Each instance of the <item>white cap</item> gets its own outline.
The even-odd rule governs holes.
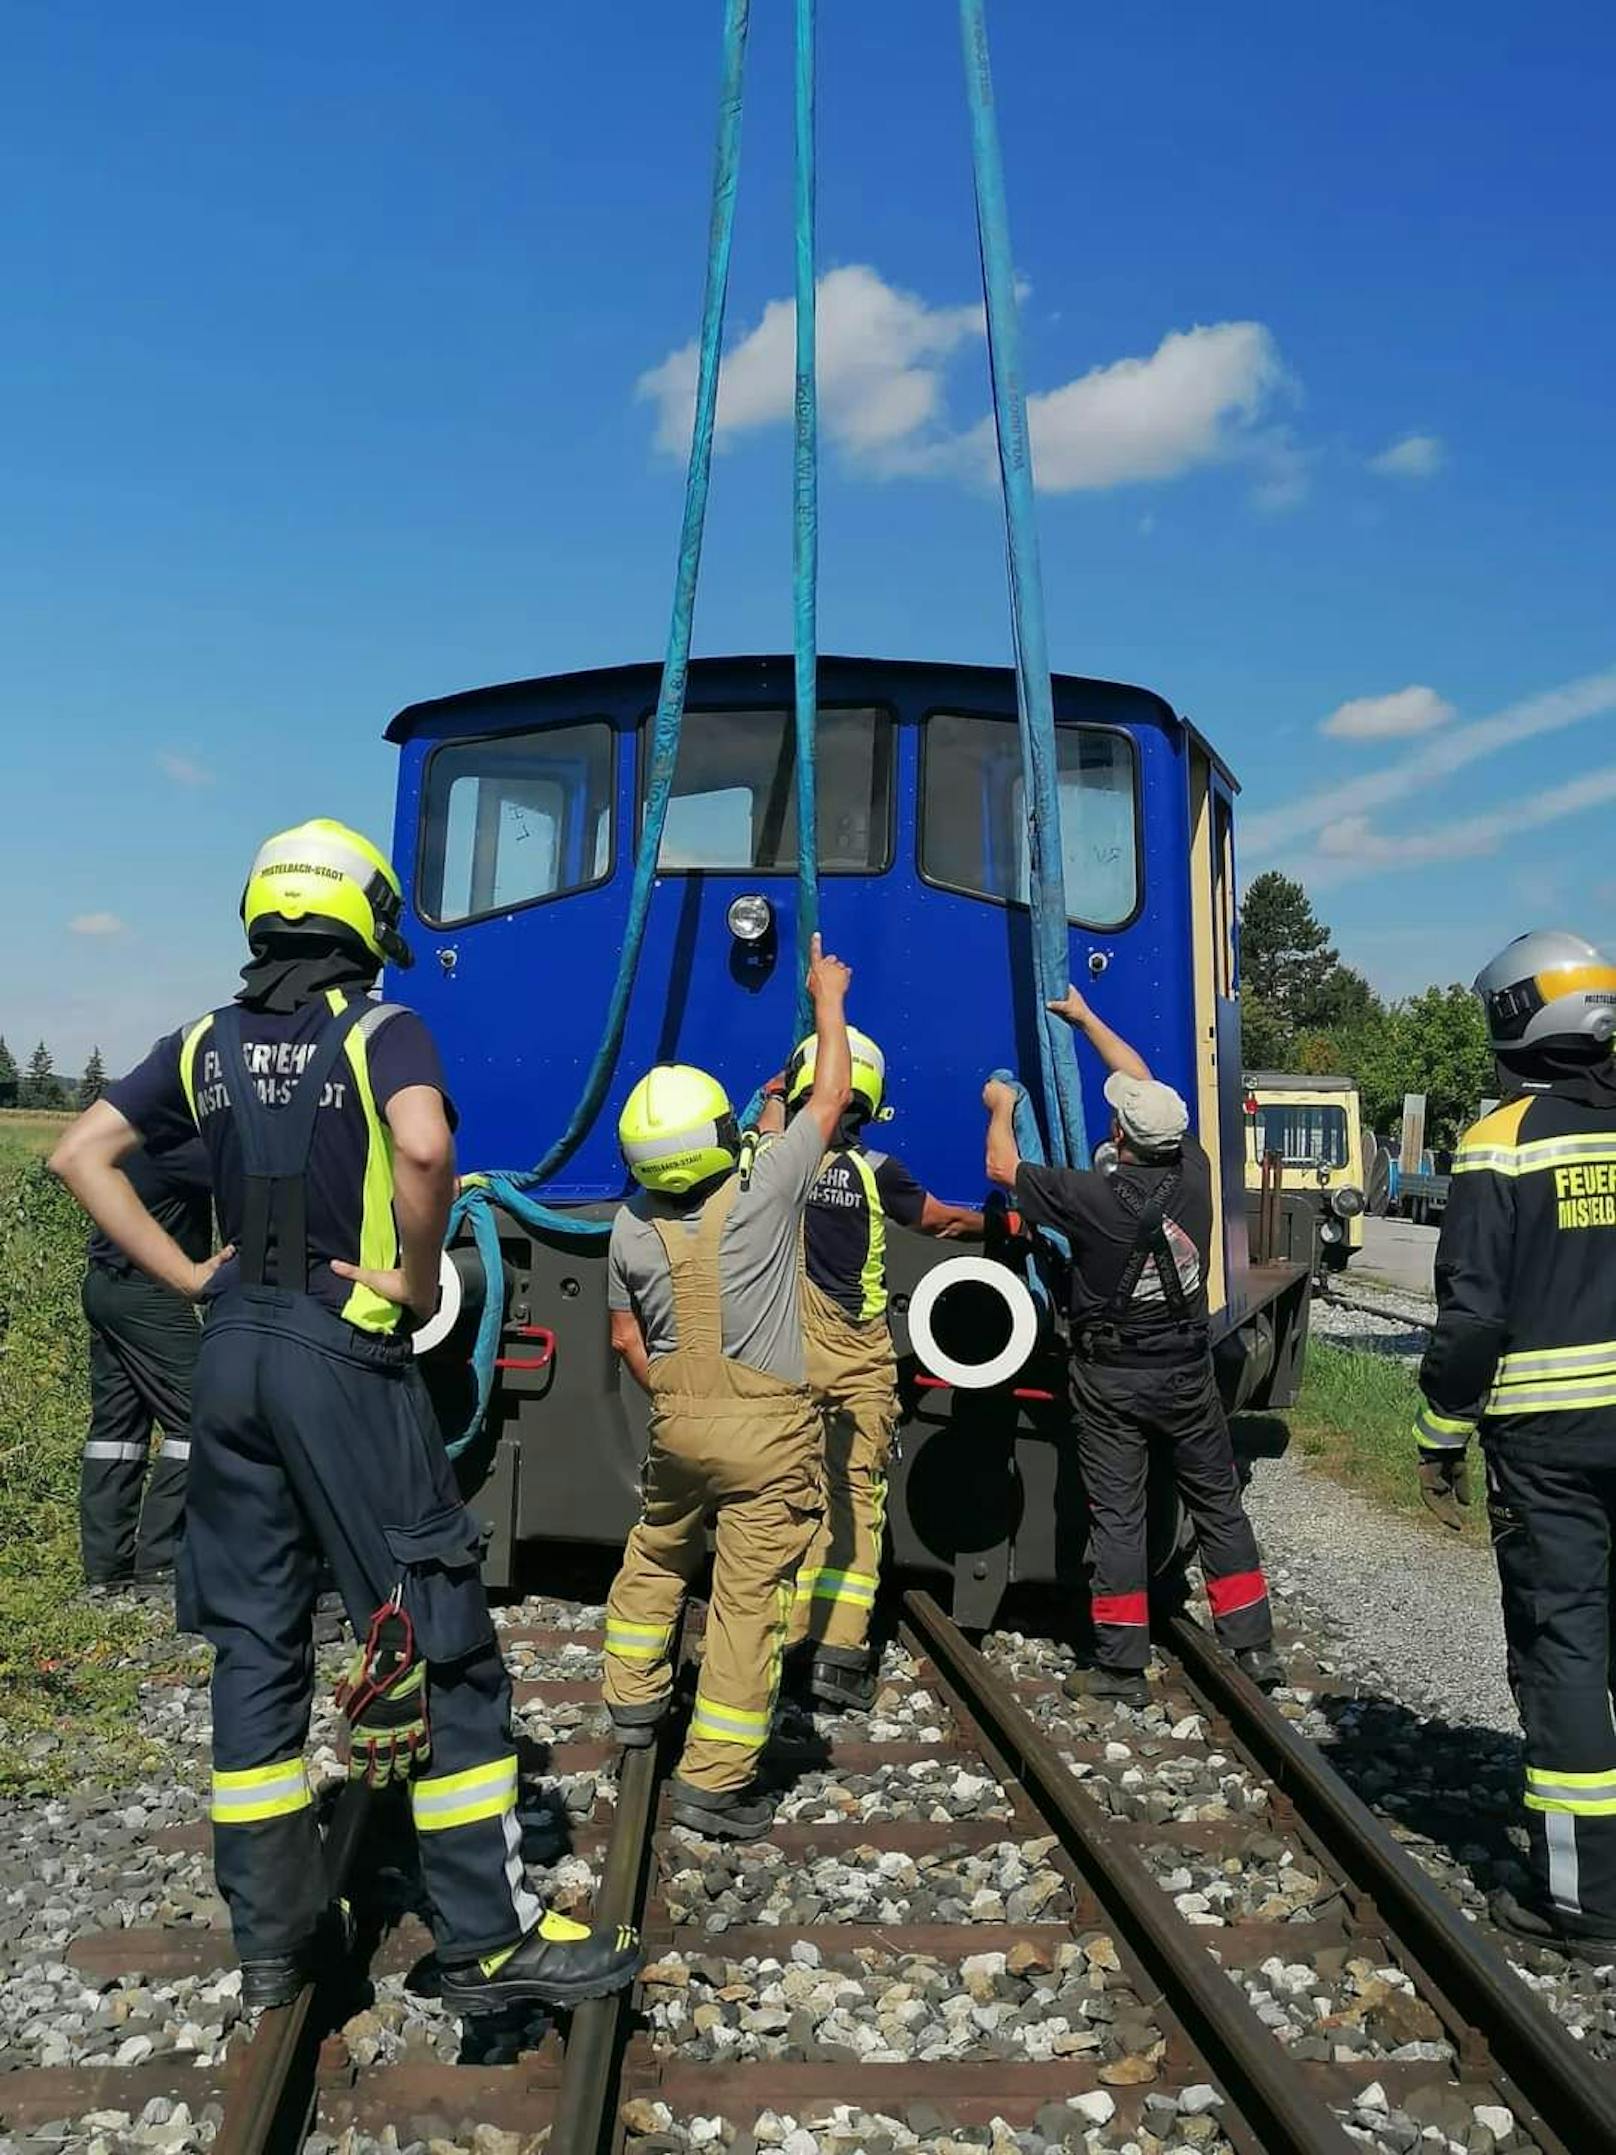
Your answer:
[[[1185,1100],[1171,1087],[1153,1079],[1140,1079],[1115,1071],[1105,1080],[1104,1097],[1115,1113],[1127,1142],[1142,1153],[1157,1154],[1177,1148],[1188,1128],[1189,1115]]]

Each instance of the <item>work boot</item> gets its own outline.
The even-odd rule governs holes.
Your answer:
[[[774,1822],[775,1799],[752,1786],[720,1792],[697,1788],[675,1775],[670,1782],[671,1821],[708,1838],[748,1841],[764,1837]]]
[[[867,1711],[873,1706],[877,1689],[877,1679],[871,1654],[867,1648],[842,1649],[821,1645],[813,1653],[808,1689],[814,1700],[837,1711]]]
[[[1270,1691],[1286,1683],[1287,1675],[1284,1665],[1271,1647],[1253,1647],[1235,1651],[1234,1658],[1237,1666],[1259,1690]]]
[[[566,2007],[614,1993],[634,1980],[644,1960],[638,1931],[628,1926],[587,1927],[549,1911],[515,1946],[469,1962],[443,1966],[440,1997],[447,2010],[466,2016],[527,2004]]]
[[[314,1934],[299,1946],[284,1953],[241,1961],[240,2001],[243,2012],[280,2007],[293,2003],[305,1986],[340,1966],[351,1950],[353,1941],[353,1919],[346,1901],[331,1904]]]
[[[1142,1673],[1094,1664],[1077,1668],[1065,1679],[1062,1687],[1066,1696],[1075,1700],[1099,1699],[1110,1700],[1139,1710],[1149,1705],[1151,1696],[1147,1677]]]
[[[1489,1899],[1489,1913],[1493,1923],[1515,1939],[1597,1965],[1616,1963],[1616,1930],[1597,1927],[1588,1919],[1548,1912],[1523,1902],[1507,1889],[1501,1889]]]
[[[618,1745],[625,1750],[647,1748],[654,1744],[668,1716],[672,1695],[670,1691],[657,1700],[643,1705],[621,1705],[608,1702],[613,1736]]]

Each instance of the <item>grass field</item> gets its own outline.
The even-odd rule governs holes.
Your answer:
[[[0,1117],[0,1793],[49,1792],[95,1780],[121,1781],[161,1769],[163,1760],[138,1734],[137,1711],[141,1683],[199,1665],[195,1641],[163,1640],[155,1614],[86,1603],[81,1599],[77,1523],[78,1459],[88,1416],[87,1335],[79,1302],[86,1224],[74,1202],[44,1169],[41,1156],[64,1118]]]
[[[72,1118],[70,1114],[21,1109],[2,1109],[0,1113],[0,1173],[13,1164],[44,1157],[52,1148],[57,1137]]]
[[[1282,1416],[1296,1450],[1318,1469],[1371,1498],[1428,1525],[1435,1536],[1447,1540],[1450,1532],[1431,1518],[1420,1502],[1412,1427],[1418,1396],[1410,1366],[1385,1356],[1355,1352],[1315,1340],[1309,1345],[1303,1390],[1297,1404]],[[1471,1465],[1474,1490],[1463,1538],[1485,1540],[1487,1531],[1479,1455],[1473,1447]]]

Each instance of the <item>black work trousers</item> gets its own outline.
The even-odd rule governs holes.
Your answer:
[[[90,1329],[90,1424],[82,1453],[80,1483],[81,1551],[85,1578],[92,1583],[115,1583],[171,1567],[182,1532],[190,1445],[191,1392],[201,1333],[193,1305],[143,1273],[90,1263],[83,1282],[82,1303]],[[153,1424],[162,1431],[161,1449],[152,1461]]]
[[[1583,1426],[1579,1414],[1489,1418],[1483,1424],[1493,1541],[1500,1579],[1510,1678],[1525,1737],[1525,1808],[1534,1890],[1568,1928],[1616,1935],[1616,1727],[1611,1703],[1612,1551],[1616,1528],[1616,1446],[1602,1428]]]
[[[1143,1671],[1149,1660],[1147,1485],[1153,1449],[1165,1454],[1197,1537],[1211,1611],[1218,1635],[1231,1650],[1268,1646],[1272,1638],[1271,1612],[1254,1534],[1243,1505],[1228,1430],[1208,1355],[1186,1362],[1127,1368],[1073,1358],[1071,1384],[1079,1457],[1090,1513],[1091,1609],[1099,1664],[1128,1673]]]
[[[312,1617],[323,1556],[360,1640],[377,1608],[399,1590],[426,1668],[432,1759],[410,1790],[423,1874],[443,1958],[464,1960],[514,1943],[542,1913],[524,1881],[517,1816],[517,1762],[510,1729],[510,1688],[480,1576],[477,1526],[464,1507],[407,1342],[362,1333],[309,1296],[242,1287],[221,1299],[207,1317],[196,1379],[189,1526],[180,1561],[180,1615],[214,1644],[212,1808],[216,1875],[243,1961],[295,1950],[315,1931],[329,1894],[304,1758],[314,1679]]]

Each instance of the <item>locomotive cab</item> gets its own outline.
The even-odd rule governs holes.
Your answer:
[[[497,1576],[525,1536],[621,1544],[637,1510],[646,1403],[608,1348],[603,1237],[576,1228],[608,1219],[631,1188],[615,1145],[616,1112],[634,1079],[654,1061],[693,1061],[720,1078],[739,1107],[790,1052],[796,995],[796,786],[790,657],[695,661],[639,972],[606,1108],[543,1197],[568,1226],[529,1228],[501,1214],[504,1318],[496,1387],[477,1457]],[[435,1030],[458,1109],[464,1168],[524,1167],[565,1127],[597,1051],[628,912],[659,668],[640,664],[510,684],[409,707],[388,731],[401,750],[395,838],[418,963],[403,990]],[[984,1193],[982,1079],[1004,1065],[1036,1084],[1026,818],[1013,672],[1000,669],[823,657],[818,672],[817,803],[821,917],[827,942],[855,968],[849,1015],[883,1044],[892,1121],[878,1138],[939,1198],[978,1205]],[[1203,739],[1150,690],[1061,675],[1054,683],[1071,977],[1185,1099],[1220,1172],[1210,1287],[1221,1374],[1231,1402],[1290,1397],[1306,1318],[1306,1263],[1252,1263],[1247,1234],[1236,968],[1232,779]],[[925,1339],[944,1374],[918,1356],[907,1324],[911,1296],[958,1248],[893,1228],[888,1255],[905,1412],[888,1513],[899,1562],[953,1573],[957,1613],[986,1622],[1007,1579],[1075,1575],[1084,1532],[1057,1344],[1043,1327],[1027,1358],[984,1389],[952,1379],[1004,1357],[1016,1312],[982,1285],[938,1299]],[[1079,1062],[1090,1143],[1107,1135],[1101,1071],[1086,1054]],[[433,1383],[452,1403],[465,1326],[434,1357]]]

